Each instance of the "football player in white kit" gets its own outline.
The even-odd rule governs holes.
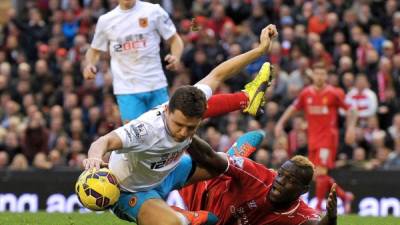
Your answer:
[[[167,101],[168,101],[167,81],[163,71],[160,56],[160,42],[162,37],[169,45],[172,52],[163,59],[167,62],[166,69],[175,70],[180,62],[180,58],[183,50],[183,42],[177,33],[174,25],[168,14],[158,4],[154,4],[137,0],[119,0],[119,5],[109,12],[101,16],[97,22],[95,33],[90,47],[85,56],[86,64],[83,75],[85,79],[94,79],[96,75],[96,65],[102,52],[109,50],[111,58],[110,66],[113,79],[113,86],[122,120],[126,122],[136,118],[145,112]]]
[[[207,100],[218,86],[250,63],[264,54],[269,50],[271,39],[277,36],[277,31],[275,25],[268,25],[261,33],[259,46],[245,53],[235,57],[219,65],[208,75],[194,86],[186,86],[178,88],[172,96],[170,101],[153,110],[146,112],[138,118],[111,132],[93,142],[88,152],[88,158],[83,161],[85,169],[98,168],[104,163],[102,158],[106,152],[112,152],[108,166],[118,179],[121,191],[120,199],[112,208],[114,212],[119,218],[144,224],[202,224],[215,219],[207,212],[197,212],[193,214],[184,213],[175,211],[163,201],[169,192],[185,185],[199,181],[200,177],[212,177],[223,172],[227,168],[226,161],[222,156],[213,152],[196,152],[196,148],[190,148],[190,153],[199,166],[195,166],[191,158],[183,154],[187,150],[207,108]],[[252,82],[253,96],[263,96],[271,76],[269,67],[263,67],[259,74]],[[214,171],[208,171],[203,168],[219,168]],[[250,104],[255,100],[250,98]]]

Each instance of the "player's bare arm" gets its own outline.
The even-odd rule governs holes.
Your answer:
[[[110,152],[117,149],[121,149],[123,146],[122,142],[118,135],[114,132],[111,132],[101,137],[91,144],[91,145],[88,151],[88,158],[84,160],[83,159],[83,164],[86,170],[93,168],[99,169],[102,166],[107,165],[103,162],[102,157],[103,157],[105,153]]]
[[[268,52],[271,45],[271,41],[279,35],[275,26],[275,25],[270,24],[262,30],[260,37],[260,42],[259,46],[245,53],[239,55],[228,60],[224,62],[219,65],[214,69],[204,78],[197,83],[199,84],[205,84],[211,87],[213,91],[224,81],[236,74],[246,66],[255,60]]]
[[[189,148],[188,151],[193,160],[197,163],[197,167],[193,175],[188,182],[188,184],[192,184],[202,180],[206,180],[214,177],[219,175],[224,172],[225,172],[229,164],[228,160],[226,155],[222,153],[220,154],[214,151],[210,145],[199,137],[195,135]]]
[[[177,70],[179,66],[182,53],[183,52],[184,44],[180,36],[176,33],[166,41],[169,44],[171,53],[165,56],[164,60],[168,63],[166,67],[169,70],[173,70],[171,71]]]
[[[99,60],[101,53],[101,51],[90,47],[86,53],[85,58],[86,65],[83,72],[83,75],[85,79],[94,79],[96,75],[97,71],[96,65]]]
[[[358,113],[356,109],[350,109],[347,111],[346,118],[346,126],[345,139],[345,143],[348,145],[353,145],[356,141],[356,130],[358,115]]]
[[[274,134],[275,132],[275,137],[282,135],[283,129],[284,126],[290,117],[297,111],[295,107],[292,105],[288,107],[277,123],[275,127]]]
[[[332,185],[329,195],[327,203],[327,212],[325,216],[319,221],[308,221],[302,224],[303,225],[337,225],[337,202],[336,187],[336,183]]]

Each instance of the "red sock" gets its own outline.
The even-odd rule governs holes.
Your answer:
[[[240,91],[235,93],[229,94],[221,94],[213,95],[208,101],[208,107],[206,112],[203,118],[214,117],[226,114],[246,107],[248,103],[248,98],[246,94],[244,92]]]
[[[337,184],[336,185],[336,190],[337,196],[343,200],[344,202],[346,199],[346,193],[342,187]],[[335,181],[333,178],[327,175],[329,178],[329,187],[331,187]]]
[[[326,175],[320,175],[316,176],[316,190],[317,204],[316,209],[320,211],[321,211],[322,207],[322,202],[324,199],[327,193],[330,189],[330,177]]]

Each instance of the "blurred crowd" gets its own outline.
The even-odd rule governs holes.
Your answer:
[[[275,65],[276,77],[268,91],[265,113],[255,118],[236,112],[220,117],[206,120],[199,132],[217,151],[226,151],[238,136],[247,131],[261,129],[266,130],[266,138],[261,147],[252,157],[257,161],[269,167],[276,167],[295,154],[307,155],[307,122],[301,114],[293,118],[285,129],[287,135],[274,137],[274,126],[283,111],[291,104],[303,87],[310,84],[310,68],[314,63],[323,62],[329,67],[329,84],[343,88],[346,93],[346,102],[358,109],[360,118],[357,128],[357,143],[351,146],[341,144],[337,157],[337,168],[368,170],[379,169],[400,169],[400,3],[395,0],[355,0],[351,1],[339,0],[193,0],[163,0],[153,1],[162,5],[171,16],[185,44],[181,68],[176,72],[167,74],[171,92],[181,85],[192,84],[204,77],[217,65],[225,60],[249,50],[258,44],[258,36],[262,28],[271,23],[276,24],[280,33],[279,40],[273,43],[271,53],[249,65],[246,69],[219,88],[218,93],[226,93],[240,90],[257,72],[266,59]],[[82,71],[84,55],[92,37],[97,19],[118,4],[117,0],[28,0],[8,10],[6,21],[0,28],[0,169],[21,170],[29,169],[80,168],[91,142],[100,136],[121,125],[118,109],[112,91],[112,78],[109,70],[108,56],[104,54],[95,80],[83,80]],[[340,124],[343,141],[344,116]],[[191,22],[192,18],[196,18],[196,25],[194,30]]]

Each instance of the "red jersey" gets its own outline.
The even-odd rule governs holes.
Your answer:
[[[319,216],[315,210],[307,206],[303,200],[299,199],[293,202],[291,206],[287,209],[283,211],[274,211],[268,196],[271,187],[276,174],[275,172],[246,158],[232,156],[228,170],[225,174],[221,176],[208,181],[198,183],[181,189],[180,193],[189,210],[193,211],[200,210],[210,211],[219,217],[218,224],[241,225],[298,225],[303,223],[308,220],[318,220]]]
[[[338,141],[337,113],[339,108],[348,109],[349,107],[344,100],[344,93],[342,89],[327,85],[321,90],[316,90],[314,86],[311,85],[303,90],[293,104],[294,107],[298,110],[304,110],[306,119],[308,122],[308,141],[310,149],[321,148],[325,147],[336,146]]]

